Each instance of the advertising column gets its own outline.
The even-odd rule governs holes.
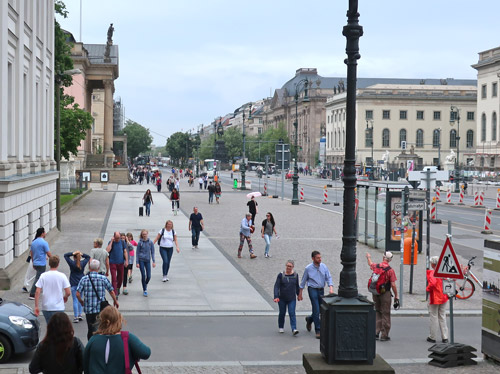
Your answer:
[[[500,281],[500,242],[485,241],[483,279],[482,321],[482,353],[497,360],[500,360],[500,297],[499,293]]]

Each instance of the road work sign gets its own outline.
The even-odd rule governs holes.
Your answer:
[[[447,237],[446,241],[438,261],[434,275],[435,277],[444,278],[459,279],[463,279],[463,274],[459,263],[449,237]]]

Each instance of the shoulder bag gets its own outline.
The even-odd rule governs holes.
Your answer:
[[[108,301],[104,298],[101,299],[93,283],[91,278],[90,273],[88,274],[89,280],[90,282],[96,295],[100,302],[100,311],[101,311],[105,308],[110,305]]]
[[[129,332],[127,331],[121,331],[121,336],[123,341],[124,347],[125,367],[125,374],[132,374],[132,371],[130,367],[130,358],[128,340],[129,336]],[[137,361],[136,360],[135,365],[136,369],[139,374],[143,374],[142,373],[139,366]]]

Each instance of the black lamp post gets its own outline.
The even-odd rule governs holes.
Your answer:
[[[460,185],[459,187],[460,179],[460,174],[461,176],[460,170],[459,155],[460,147],[459,143],[460,141],[460,112],[457,106],[451,105],[450,118],[450,126],[454,125],[455,121],[457,122],[457,126],[456,143],[457,153],[455,161],[455,192],[460,192]]]
[[[295,105],[295,117],[294,126],[295,130],[294,151],[294,173],[292,178],[293,192],[291,203],[293,205],[299,205],[298,190],[298,182],[299,178],[298,173],[298,163],[297,165],[298,157],[298,108],[299,96],[303,89],[304,92],[304,96],[302,100],[303,103],[307,103],[310,101],[308,95],[308,89],[310,82],[306,77],[295,84],[295,93],[294,97]]]
[[[249,104],[246,104],[242,107],[243,111],[242,133],[243,141],[243,159],[240,167],[241,173],[241,185],[240,189],[242,190],[246,190],[246,182],[245,178],[246,170],[246,141],[245,120],[245,111],[248,105],[249,107],[249,119],[251,119],[251,117],[252,103],[247,103]]]
[[[371,172],[373,177],[375,176],[373,168],[374,166],[374,147],[373,130],[374,132],[373,120],[368,120],[367,118],[366,123],[366,129],[365,131],[366,139],[369,139],[369,143],[371,147],[371,162],[370,160]]]

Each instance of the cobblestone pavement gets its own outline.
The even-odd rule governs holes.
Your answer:
[[[220,204],[208,205],[208,193],[186,187],[182,188],[182,210],[188,214],[196,204],[204,217],[206,228],[205,233],[243,274],[247,276],[259,289],[264,291],[268,300],[272,301],[274,282],[278,273],[284,270],[285,262],[289,259],[295,260],[295,270],[302,274],[305,266],[310,263],[310,254],[312,250],[319,250],[322,254],[323,261],[330,269],[335,286],[333,290],[338,291],[339,274],[342,268],[340,257],[342,245],[342,215],[319,208],[305,205],[292,206],[289,200],[274,199],[266,197],[257,198],[259,211],[256,218],[257,232],[252,235],[253,246],[258,258],[254,260],[249,260],[248,249],[245,242],[242,260],[236,257],[239,240],[239,225],[248,210],[246,204],[248,200],[245,193],[241,191],[233,191],[228,185],[224,185]],[[425,250],[418,258],[418,264],[414,267],[413,295],[408,294],[410,283],[410,266],[404,266],[404,289],[402,310],[419,310],[426,311],[427,305],[425,298]],[[366,295],[368,279],[371,274],[366,261],[365,254],[370,252],[375,263],[382,260],[382,249],[374,249],[357,242],[357,282],[360,293]],[[272,259],[263,258],[265,243],[260,234],[260,227],[267,211],[272,212],[276,222],[276,229],[281,238],[273,237],[270,252]],[[481,310],[481,292],[477,292],[468,300],[459,300],[455,302],[455,310]],[[400,264],[400,253],[394,253],[394,258],[391,264],[398,278],[397,286],[399,290]],[[297,305],[297,310],[310,310],[310,303],[307,297]],[[431,255],[439,255],[442,247],[431,243]],[[474,269],[481,279],[480,265]],[[460,261],[465,260],[459,256]]]

